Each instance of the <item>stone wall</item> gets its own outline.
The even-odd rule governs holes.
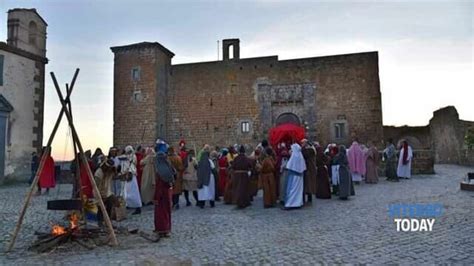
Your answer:
[[[265,88],[269,90],[276,87],[301,86],[308,83],[313,88],[309,98],[303,98],[307,102],[301,105],[312,108],[301,107],[302,115],[309,129],[309,135],[322,143],[335,142],[349,144],[353,137],[358,137],[360,141],[365,142],[370,139],[380,143],[382,136],[382,118],[378,71],[378,54],[374,52],[279,61],[276,56],[176,65],[171,65],[171,80],[168,98],[168,124],[167,139],[172,143],[176,143],[182,138],[191,140],[197,147],[207,142],[218,145],[229,145],[235,143],[247,143],[254,144],[267,137],[265,125],[285,110],[299,109],[297,101],[283,100],[281,109],[273,108],[274,112],[262,112],[262,105],[268,103],[259,96]],[[348,134],[342,139],[335,139],[331,126],[336,121],[343,121],[346,125]],[[251,127],[250,133],[241,133],[240,126],[242,121],[250,121]],[[271,101],[271,105],[277,104]]]
[[[39,61],[33,56],[25,56],[12,47],[7,47],[5,43],[0,44],[0,55],[4,56],[3,75],[3,86],[0,86],[0,92],[13,107],[13,111],[9,115],[6,136],[5,168],[4,175],[7,177],[14,177],[23,179],[27,179],[30,174],[30,170],[31,152],[40,150],[42,145],[43,123],[44,95],[44,72],[46,59]]]
[[[384,140],[392,139],[396,145],[400,140],[406,139],[413,149],[431,149],[431,144],[430,126],[413,127],[405,126],[400,127],[388,126],[384,126],[383,129],[384,136]]]
[[[434,151],[430,150],[413,150],[414,157],[412,161],[412,174],[434,174]],[[379,176],[385,176],[385,162],[381,162],[379,166]],[[382,152],[380,152],[380,156],[382,156]]]

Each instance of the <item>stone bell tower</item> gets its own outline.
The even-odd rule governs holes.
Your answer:
[[[47,24],[41,16],[37,13],[36,9],[15,8],[8,11],[8,37],[7,41],[8,45],[12,46],[31,53],[46,58],[46,32]]]

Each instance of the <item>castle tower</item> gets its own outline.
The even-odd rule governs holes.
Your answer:
[[[156,42],[143,42],[125,46],[111,47],[111,49],[114,54],[114,145],[122,147],[126,145],[152,145],[158,137],[166,138],[167,128],[167,119],[166,115],[167,107],[167,99],[170,77],[171,60],[174,54],[162,45]]]
[[[36,9],[30,9],[16,8],[8,11],[8,37],[7,41],[8,45],[24,50],[44,58],[46,57],[46,32],[47,24],[37,12]]]

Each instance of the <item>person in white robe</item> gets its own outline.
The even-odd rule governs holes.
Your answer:
[[[121,175],[129,177],[125,183],[124,188],[124,193],[123,193],[127,208],[135,208],[135,211],[132,213],[133,215],[141,213],[142,202],[137,181],[137,159],[134,150],[132,146],[127,146],[125,149],[125,154],[118,156],[121,164]]]
[[[287,171],[287,177],[286,184],[287,182],[286,190],[285,209],[299,208],[303,206],[303,197],[304,185],[303,174],[306,169],[306,164],[303,156],[301,150],[301,146],[296,143],[291,146],[291,155],[289,160],[285,167]]]
[[[399,158],[397,172],[398,177],[401,178],[407,179],[411,178],[411,164],[413,156],[412,148],[408,145],[408,143],[405,139],[402,143],[402,149],[401,147]]]

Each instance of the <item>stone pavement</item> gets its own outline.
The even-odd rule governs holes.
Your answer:
[[[173,233],[171,238],[151,243],[135,235],[119,236],[120,247],[100,247],[90,251],[83,249],[65,253],[56,251],[46,254],[38,254],[26,251],[26,247],[34,240],[33,231],[49,228],[49,220],[60,220],[62,214],[46,210],[46,200],[57,198],[54,189],[49,196],[34,197],[15,249],[12,253],[0,255],[0,264],[28,265],[33,264],[63,264],[86,265],[109,264],[136,265],[173,264],[237,264],[247,263],[258,264],[331,264],[337,263],[366,264],[398,263],[403,264],[474,264],[474,193],[459,190],[459,182],[472,168],[450,165],[436,165],[436,175],[418,175],[409,180],[393,183],[382,180],[378,185],[364,184],[356,186],[356,196],[347,201],[342,201],[335,198],[328,200],[316,200],[311,207],[290,211],[283,211],[279,209],[263,209],[261,194],[251,207],[244,210],[236,210],[231,206],[219,204],[213,209],[208,207],[203,210],[193,207],[183,207],[173,213]],[[393,221],[388,215],[387,208],[390,203],[442,203],[445,212],[435,221],[433,232],[397,232]],[[26,185],[0,187],[0,248],[5,249],[27,189]],[[146,231],[153,230],[153,207],[146,207],[140,216],[131,216],[119,225],[137,226]],[[62,185],[60,194],[66,199],[72,189],[67,185]]]

